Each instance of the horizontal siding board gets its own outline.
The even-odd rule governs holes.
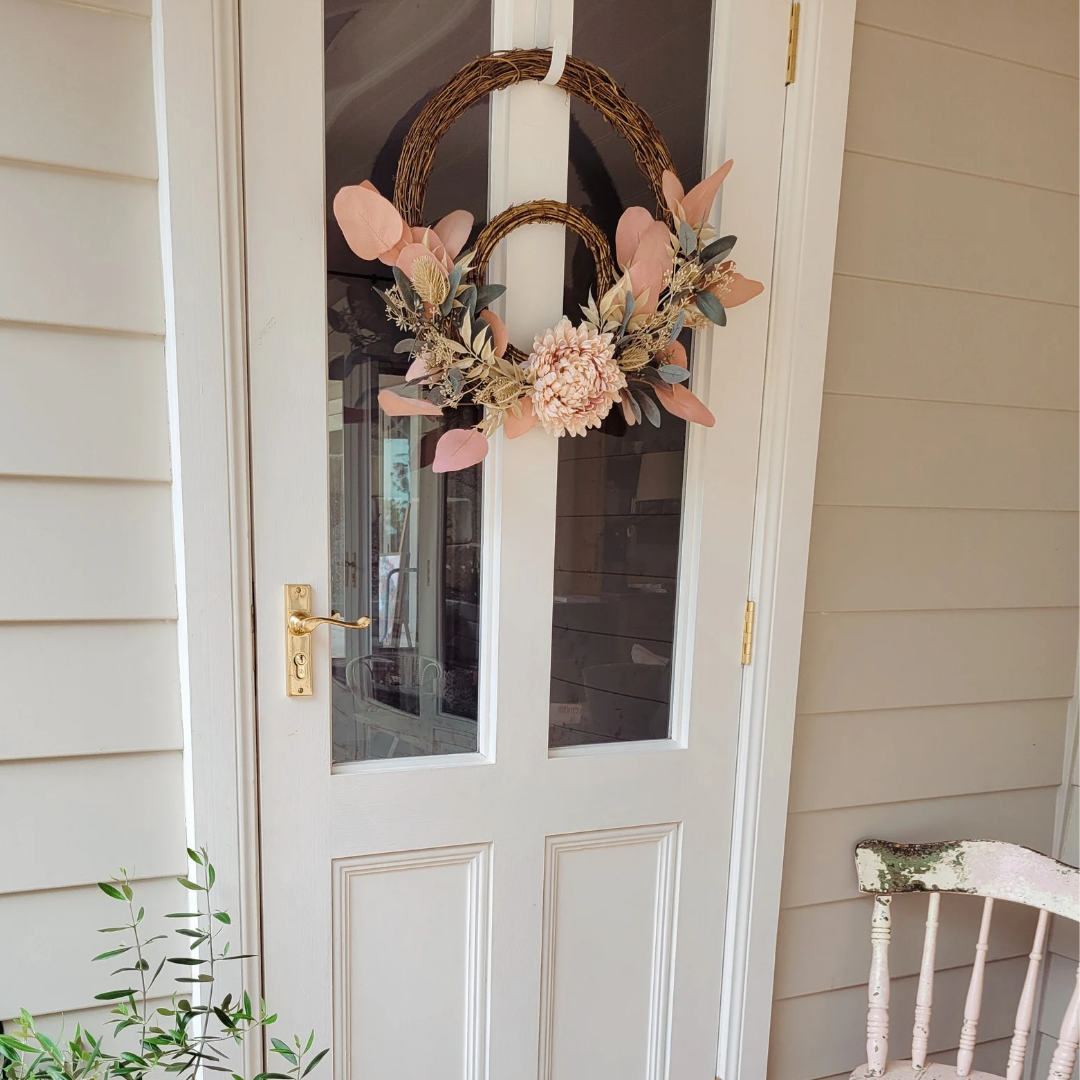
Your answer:
[[[1061,955],[1049,955],[1047,962],[1047,976],[1042,1005],[1038,1016],[1039,1028],[1042,1032],[1056,1037],[1060,1030],[1066,1010],[1077,981],[1077,964],[1075,960]]]
[[[1077,38],[1078,34],[1078,9],[1075,0],[1042,0],[1037,8],[1010,0],[949,0],[948,4],[936,0],[858,0],[856,17],[859,22],[884,27],[966,49],[1073,76],[1078,74]]]
[[[1080,393],[1076,357],[1080,349],[1077,314],[1069,307],[886,281],[836,276],[833,282],[825,384],[826,392],[932,400],[1076,410]]]
[[[0,521],[18,526],[0,531],[0,565],[10,572],[0,599],[0,621],[107,619],[170,619],[176,616],[170,488],[168,484],[117,483],[0,479]]]
[[[0,319],[158,334],[164,330],[162,270],[158,224],[157,185],[149,182],[70,173],[48,169],[0,164],[0,251],[19,253],[17,258],[0,258]]]
[[[1049,946],[1051,952],[1067,960],[1071,960],[1075,964],[1080,961],[1080,931],[1076,922],[1059,917],[1055,917],[1052,923]]]
[[[170,474],[166,379],[163,341],[153,339],[0,325],[0,474],[119,479],[169,480]]]
[[[1076,607],[1078,603],[1078,519],[1075,513],[838,506],[817,506],[812,521],[806,600],[806,611],[932,610],[1019,607]]]
[[[799,713],[856,711],[1072,697],[1077,645],[1077,612],[1064,609],[1029,610],[809,614],[805,616],[798,698]]]
[[[783,910],[780,917],[774,996],[779,999],[866,984],[871,959],[870,942],[871,897]],[[981,902],[962,896],[944,896],[941,903],[939,942],[936,959],[939,970],[972,963],[982,908]],[[893,936],[890,948],[890,971],[894,979],[919,973],[927,900],[925,895],[909,894],[893,898]],[[999,904],[995,908],[988,958],[993,960],[1026,955],[1032,946],[1036,913],[1017,904]]]
[[[826,394],[823,399],[815,500],[817,504],[933,507],[983,509],[1076,510],[1078,499],[1078,418],[1075,412],[1019,409],[1002,407]]]
[[[123,866],[143,878],[163,877],[185,871],[183,765],[181,752],[0,764],[0,819],[8,824],[10,848],[49,856],[23,860],[7,859],[0,863],[0,894],[70,887],[105,880]]]
[[[1077,193],[1077,89],[1075,81],[1055,74],[859,24],[855,31],[846,137],[847,149],[1062,191]]]
[[[138,623],[32,624],[0,625],[0,652],[20,677],[7,683],[0,715],[0,760],[47,758],[179,749],[183,746],[180,709],[176,623],[170,622],[142,622]]]
[[[1007,702],[881,711],[799,715],[796,720],[789,809],[795,812],[1055,785],[1061,770],[1068,702],[1061,698],[1026,702]]]
[[[4,927],[4,963],[17,977],[0,980],[0,1017],[15,1017],[23,1007],[32,1014],[93,1008],[95,994],[131,985],[126,975],[110,978],[110,972],[133,960],[134,956],[109,963],[92,963],[92,956],[133,942],[129,934],[101,935],[98,930],[130,921],[126,904],[110,898],[94,886],[0,896],[0,926]],[[149,945],[147,955],[154,971],[167,946],[175,956],[181,942],[171,934],[177,924],[162,917],[168,912],[184,909],[187,902],[174,878],[139,881],[133,885],[136,906],[145,906],[148,915],[139,932],[144,939],[163,932],[174,940]],[[118,870],[114,868],[101,873],[104,880],[109,880]]]
[[[36,1028],[56,1040],[72,1036],[77,1026],[81,1026],[83,1031],[89,1030],[97,1038],[104,1036],[104,1048],[111,1053],[118,1053],[127,1050],[136,1051],[139,1035],[137,1028],[129,1028],[114,1040],[110,1022],[116,1019],[108,1005],[100,1005],[94,1008],[48,1012],[38,1012],[34,1017]],[[170,997],[154,998],[149,1003],[152,1009],[169,1006]],[[3,1016],[7,1032],[14,1032],[16,1022],[14,1018]]]
[[[905,163],[845,153],[835,260],[836,272],[1077,305],[1075,241],[1079,223],[1077,197]]]
[[[791,907],[849,899],[859,895],[854,864],[855,845],[863,839],[875,837],[898,842],[932,842],[968,838],[987,838],[1007,841],[1046,851],[1052,840],[1056,791],[1054,787],[1006,792],[992,792],[945,798],[789,814],[785,852],[782,906]]]
[[[154,179],[157,170],[150,21],[123,17],[100,9],[32,0],[6,0],[0,7],[0,156]]]
[[[866,987],[862,986],[776,1001],[771,1034],[768,1080],[806,1080],[849,1072],[866,1061]],[[994,961],[987,965],[984,1004],[979,1026],[981,1040],[989,1043],[1012,1034],[1015,1010],[1026,967],[1024,958]],[[935,984],[934,1017],[930,1038],[930,1051],[943,1051],[956,1046],[962,1021],[964,999],[971,969],[966,967],[940,972]],[[893,980],[890,1013],[892,1021],[891,1058],[909,1057],[911,1021],[918,978],[912,976]],[[976,1053],[976,1068],[981,1068],[981,1057]]]

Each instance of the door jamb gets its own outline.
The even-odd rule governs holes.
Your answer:
[[[756,603],[753,662],[745,669],[740,722],[717,1077],[736,1080],[766,1076],[805,592],[855,16],[855,0],[804,0],[801,10],[796,81],[788,88],[777,217],[749,595]]]
[[[259,879],[248,478],[247,395],[240,124],[239,17],[237,0],[153,0],[152,22],[173,478],[180,658],[185,740],[187,836],[212,849],[243,952],[259,952]],[[803,0],[797,81],[788,90],[773,275],[750,590],[757,604],[756,655],[744,675],[717,1075],[730,1080],[766,1075],[799,655],[856,0]],[[244,985],[257,999],[261,969],[254,959],[244,962]],[[252,1044],[245,1064],[253,1073],[261,1067],[261,1048]]]

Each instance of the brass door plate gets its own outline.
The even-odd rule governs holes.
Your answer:
[[[308,584],[286,584],[285,589],[286,678],[287,694],[291,697],[309,697],[313,696],[311,641],[311,633],[296,634],[290,628],[290,616],[295,613],[304,616],[311,614],[312,589]]]

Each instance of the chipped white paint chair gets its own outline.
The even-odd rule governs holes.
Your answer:
[[[874,895],[871,935],[872,950],[867,1027],[867,1063],[855,1070],[850,1080],[881,1077],[887,1080],[946,1080],[957,1077],[979,1080],[1022,1080],[1050,913],[1080,922],[1080,870],[1019,845],[990,841],[963,841],[908,846],[867,839],[855,848],[860,891]],[[1009,901],[1040,909],[1015,1023],[1005,1078],[972,1070],[979,1021],[992,912],[995,900]],[[956,1066],[927,1062],[934,980],[939,905],[941,892],[973,894],[984,897],[979,935],[965,1004]],[[908,892],[928,892],[928,909],[916,1001],[910,1060],[888,1061],[890,979],[888,954],[891,935],[891,895]],[[1080,969],[1046,1080],[1070,1080],[1076,1060],[1080,1030]]]

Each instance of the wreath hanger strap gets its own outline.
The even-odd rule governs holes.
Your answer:
[[[554,40],[551,50],[551,61],[548,72],[540,82],[544,85],[557,85],[564,73],[568,56],[568,42],[565,36],[559,35]]]

